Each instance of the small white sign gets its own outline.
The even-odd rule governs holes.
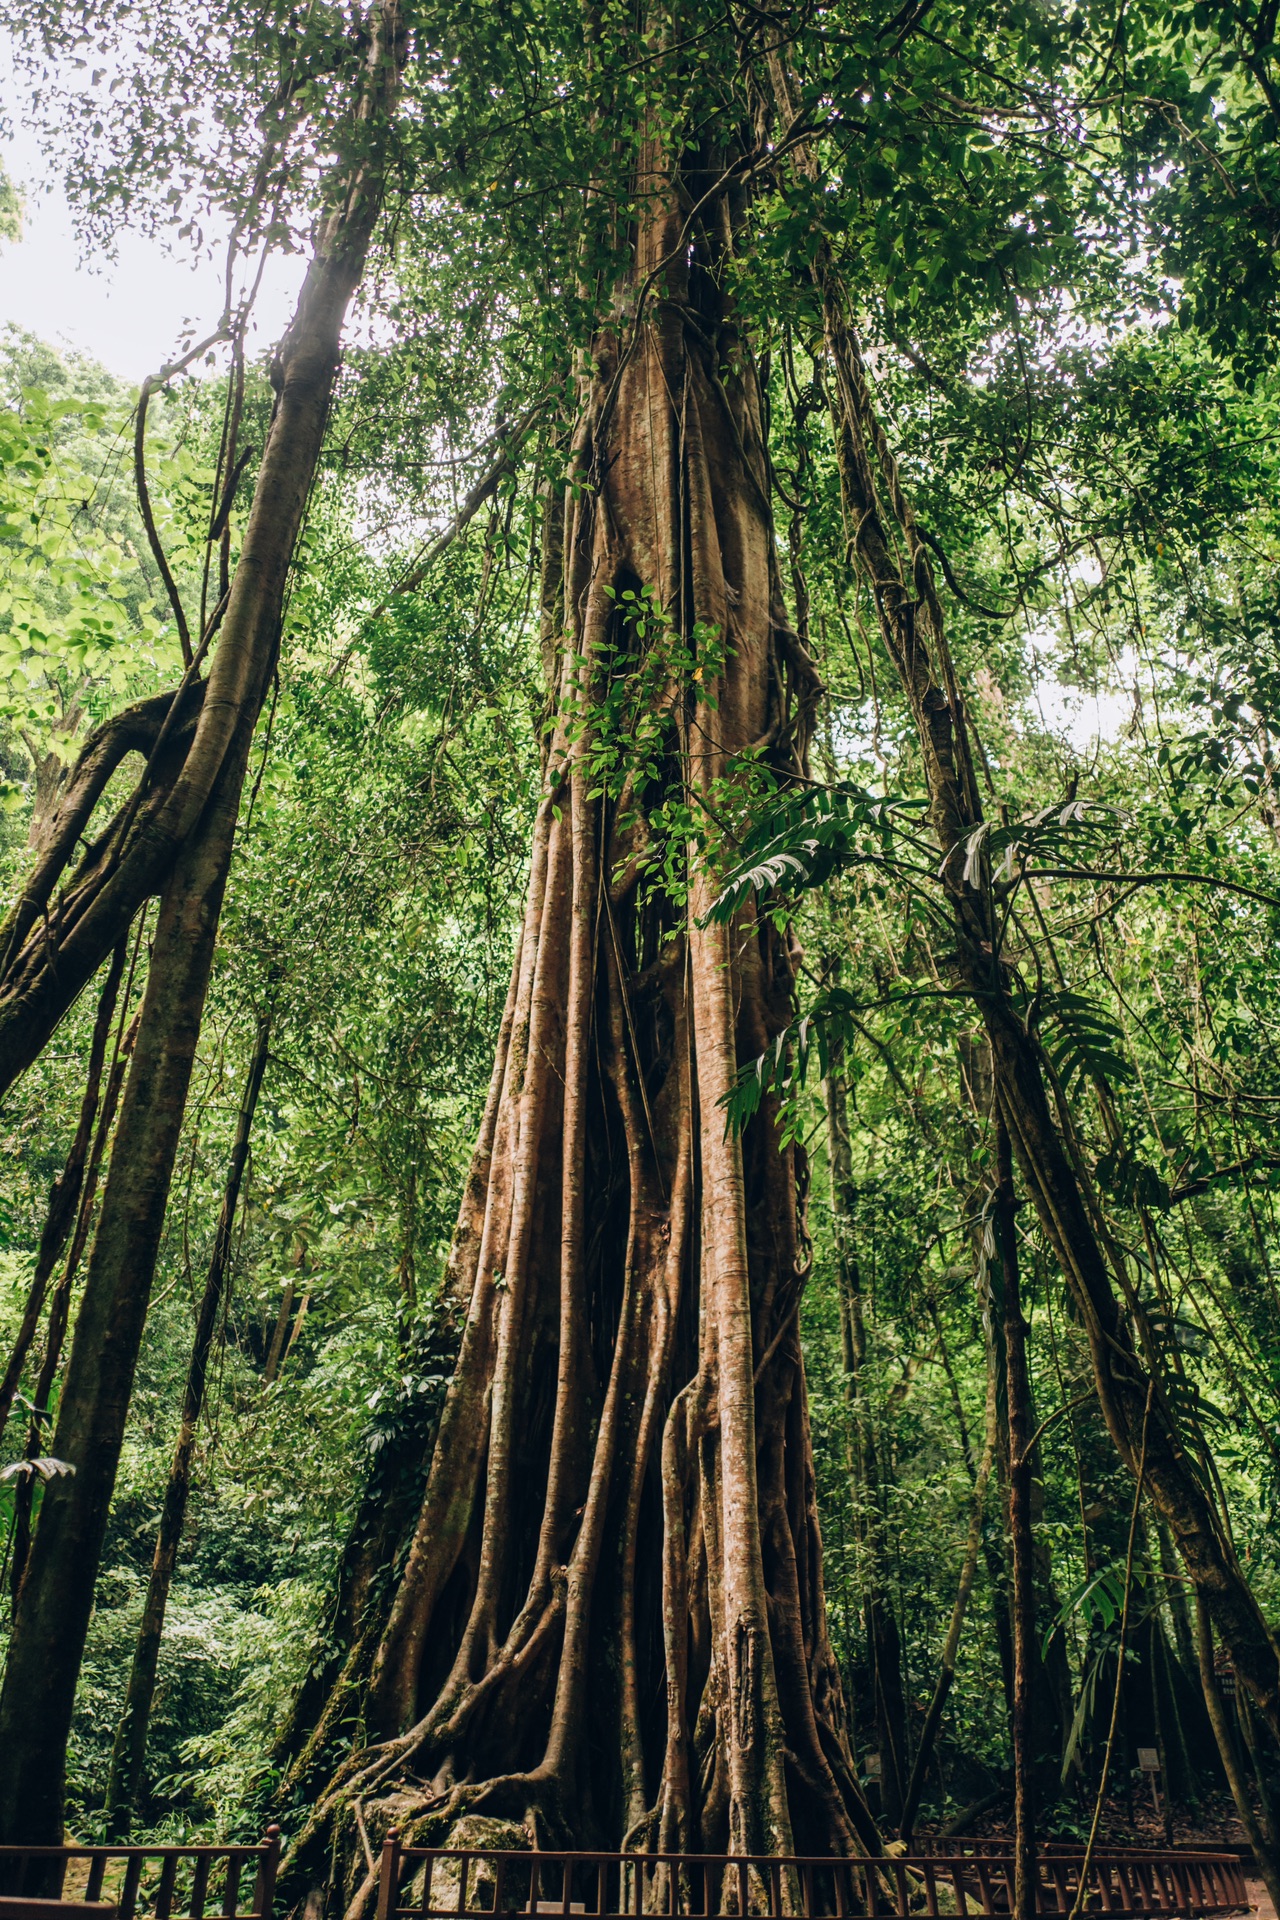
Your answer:
[[[1138,1764],[1141,1771],[1152,1773],[1159,1772],[1160,1766],[1158,1750],[1151,1747],[1138,1747]]]
[[[880,1779],[882,1775],[882,1759],[880,1753],[867,1753],[864,1761],[866,1776],[870,1779]]]

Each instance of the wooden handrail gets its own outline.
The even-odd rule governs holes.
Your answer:
[[[394,1831],[385,1839],[380,1866],[377,1920],[515,1920],[515,1916],[583,1916],[585,1920],[641,1920],[660,1913],[668,1920],[737,1920],[748,1913],[772,1920],[824,1920],[827,1915],[851,1920],[909,1920],[1008,1916],[1013,1903],[1013,1848],[988,1843],[976,1851],[932,1852],[870,1860],[804,1856],[690,1855],[405,1846]],[[1095,1852],[1089,1866],[1081,1909],[1117,1920],[1206,1920],[1249,1910],[1241,1862],[1234,1854],[1205,1850],[1107,1849]],[[1076,1904],[1084,1850],[1046,1848],[1037,1855],[1037,1911],[1043,1915],[1068,1915]]]
[[[114,1920],[215,1920],[271,1920],[281,1843],[279,1828],[271,1825],[259,1844],[65,1844],[61,1846],[0,1846],[0,1897],[48,1901],[50,1913],[75,1909]],[[253,1865],[252,1881],[244,1869]]]

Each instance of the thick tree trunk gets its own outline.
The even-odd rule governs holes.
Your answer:
[[[255,1111],[266,1064],[271,1022],[269,1010],[261,1015],[234,1135],[219,1218],[197,1320],[176,1445],[165,1494],[151,1572],[128,1682],[124,1709],[113,1746],[105,1803],[108,1838],[127,1839],[144,1773],[147,1736],[167,1604],[186,1515],[195,1438],[203,1406],[209,1360],[229,1272],[233,1230]]]
[[[358,1798],[366,1824],[442,1837],[463,1813],[516,1819],[537,1838],[640,1848],[850,1851],[879,1844],[852,1774],[838,1671],[829,1645],[797,1308],[808,1268],[802,1152],[783,1142],[768,1102],[738,1136],[722,1109],[742,1061],[755,1057],[789,1019],[794,964],[786,934],[748,909],[728,927],[706,920],[716,885],[687,836],[733,807],[738,757],[749,749],[783,780],[802,770],[816,677],[782,610],[755,373],[711,271],[728,226],[714,204],[686,236],[666,185],[637,242],[631,301],[596,350],[596,376],[573,442],[577,486],[566,496],[562,643],[547,789],[536,821],[528,899],[488,1109],[460,1217],[447,1284],[467,1316],[419,1519],[369,1688],[368,1722],[384,1739],[342,1766],[294,1855],[298,1884],[327,1870],[334,1826]],[[690,869],[689,896],[641,886],[656,853]],[[354,1918],[375,1891],[356,1846],[337,1851],[360,1862],[344,1891]],[[690,822],[663,848],[655,815],[664,802]],[[635,703],[615,736],[600,701],[605,691]],[[655,297],[637,314],[635,291],[653,281]]]
[[[277,357],[278,399],[199,724],[167,805],[178,809],[159,838],[178,850],[165,882],[134,1058],[126,1089],[53,1440],[53,1453],[75,1468],[46,1491],[15,1614],[0,1707],[0,1843],[60,1841],[65,1754],[76,1686],[204,1002],[254,724],[273,670],[288,572],[321,447],[347,306],[362,271],[380,201],[386,126],[397,88],[401,28],[393,0],[384,0],[374,19],[353,136],[356,158],[341,162],[295,316]],[[20,979],[0,1027],[0,1055],[16,1020],[46,1034],[107,927],[117,928],[123,899],[131,915],[155,880],[154,844],[135,863],[110,856],[78,888],[85,905],[61,944],[41,942],[29,968],[15,933]],[[40,1050],[18,1034],[8,1066]],[[183,825],[194,794],[203,795],[190,823]]]

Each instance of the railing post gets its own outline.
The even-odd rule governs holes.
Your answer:
[[[273,1823],[267,1827],[265,1835],[260,1847],[257,1877],[254,1892],[254,1909],[260,1920],[271,1920],[274,1892],[281,1847],[279,1825]]]
[[[391,1920],[397,1900],[401,1851],[400,1831],[393,1828],[386,1834],[381,1855],[378,1900],[376,1920]]]
[[[170,1920],[177,1878],[178,1856],[177,1851],[167,1851],[163,1854],[160,1879],[154,1906],[154,1920]]]
[[[124,1882],[118,1905],[119,1920],[134,1920],[143,1866],[143,1849],[131,1848],[124,1851],[126,1866]]]

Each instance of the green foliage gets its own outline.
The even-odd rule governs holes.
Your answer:
[[[23,197],[1,165],[0,168],[0,243],[21,239],[23,210]]]
[[[808,1152],[814,1261],[801,1309],[831,1622],[860,1758],[879,1741],[867,1625],[873,1595],[898,1624],[910,1751],[932,1684],[957,1582],[1000,1313],[989,1243],[991,1081],[978,1012],[961,993],[912,724],[849,554],[811,266],[823,255],[843,275],[902,476],[938,569],[987,818],[950,857],[945,881],[992,905],[993,962],[1041,1050],[1150,1361],[1271,1620],[1280,1619],[1280,1317],[1273,1116],[1280,1093],[1280,1009],[1274,960],[1280,880],[1280,527],[1275,50],[1260,13],[1195,4],[831,5],[797,17],[785,51],[808,152],[795,167],[779,122],[762,148],[765,14],[693,5],[674,53],[638,41],[630,11],[519,3],[413,8],[397,188],[351,341],[289,600],[278,691],[258,740],[70,1755],[73,1825],[93,1830],[150,1554],[235,1110],[259,1012],[276,1015],[225,1322],[166,1641],[145,1816],[157,1832],[252,1832],[294,1689],[341,1652],[338,1573],[385,1499],[414,1497],[450,1362],[450,1317],[439,1281],[490,1067],[547,739],[547,666],[590,678],[573,729],[600,799],[645,815],[644,887],[682,908],[698,861],[715,877],[713,919],[746,928],[752,909],[796,926],[797,991],[766,1051],[742,1062],[726,1125],[771,1106]],[[732,638],[664,610],[650,581],[623,590],[598,657],[542,660],[537,605],[546,498],[561,499],[579,380],[638,207],[630,172],[642,135],[700,142],[706,169],[739,159],[728,283],[765,387],[767,448],[791,603],[826,684],[809,783],[780,787],[757,756],[732,766],[708,819],[676,777],[676,718],[715,727],[715,683]],[[340,9],[155,8],[18,4],[18,61],[92,243],[132,225],[194,245],[234,224],[233,285],[252,279],[257,248],[305,246],[322,156],[361,135],[342,116],[362,41]],[[0,357],[0,769],[7,882],[17,887],[64,765],[91,722],[177,676],[173,629],[126,479],[131,396],[98,370],[12,336]],[[1037,1419],[1037,1610],[1056,1717],[1045,1734],[1074,1799],[1095,1782],[1113,1696],[1132,1492],[1091,1396],[1088,1344],[1031,1207],[1018,1220]],[[0,1117],[0,1328],[11,1334],[31,1272],[48,1190],[74,1127],[91,994]],[[999,1653],[1006,1547],[994,1493],[926,1815],[990,1794],[1008,1766]],[[209,597],[199,569],[228,385],[219,361],[151,406],[147,460],[158,528],[190,609]],[[1154,1687],[1196,1761],[1210,1749],[1177,1633],[1183,1592],[1146,1511],[1131,1574],[1122,1745],[1147,1736]],[[509,471],[413,591],[400,591],[519,419]],[[274,396],[266,364],[247,369],[244,443],[261,446]],[[849,1187],[835,1193],[824,1143],[836,1088],[847,1102]],[[231,517],[234,560],[250,474]]]
[[[836,872],[864,865],[893,866],[895,813],[927,805],[919,800],[875,796],[854,785],[842,783],[832,788],[807,788],[785,791],[759,811],[739,847],[739,858],[727,874],[708,918],[727,923],[749,895],[777,893],[792,895],[825,885]]]

